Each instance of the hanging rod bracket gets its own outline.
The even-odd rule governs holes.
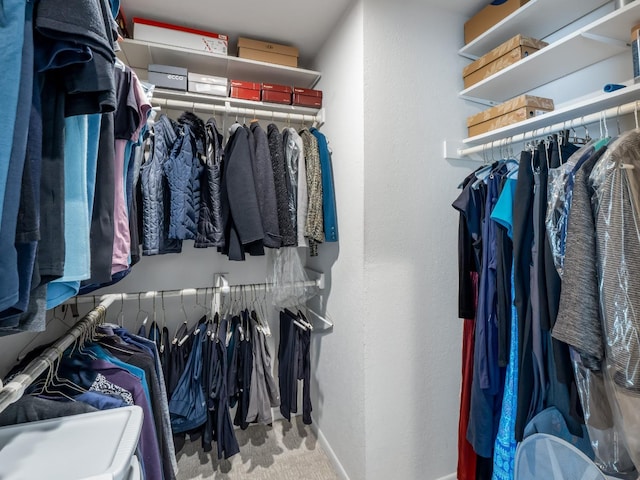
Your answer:
[[[315,281],[317,285],[317,286],[320,290],[324,290],[326,285],[325,280],[325,274],[309,268],[305,268],[305,270],[310,279]]]
[[[326,111],[324,107],[323,106],[317,113],[315,117],[315,121],[317,126],[317,128],[319,128],[324,125],[326,118]]]
[[[443,141],[443,155],[445,160],[473,160],[475,161],[482,160],[482,156],[479,154],[463,155],[461,152],[465,146],[460,142],[448,140]]]
[[[230,287],[229,282],[226,277],[227,271],[222,273],[214,273],[214,280],[213,285],[216,287],[220,287],[220,293],[230,293]]]

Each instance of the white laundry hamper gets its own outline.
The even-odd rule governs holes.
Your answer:
[[[612,477],[605,476],[591,459],[576,447],[560,438],[545,433],[536,433],[526,438],[518,447],[516,455],[514,476],[515,480],[607,480]]]

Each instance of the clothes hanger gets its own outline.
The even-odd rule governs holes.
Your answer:
[[[489,163],[485,148],[486,144],[483,148],[483,157],[485,164],[474,172],[476,179],[472,185],[472,188],[477,189],[485,180],[489,175],[491,171],[495,166],[493,162]],[[486,148],[493,148],[493,141],[490,147]]]
[[[257,311],[256,313],[260,316],[260,320],[263,326],[264,334],[268,337],[272,335],[270,325],[268,319],[266,303],[267,301],[267,289],[265,285],[262,297],[257,299]]]
[[[124,293],[120,293],[121,301],[121,307],[118,314],[116,321],[116,323],[121,327],[125,326],[124,325],[124,304],[125,302]]]
[[[75,402],[75,399],[61,390],[55,390],[54,387],[68,387],[73,390],[78,392],[79,394],[87,392],[83,389],[69,381],[69,385],[65,385],[57,382],[56,377],[57,367],[63,354],[60,350],[56,350],[58,354],[57,361],[53,362],[47,361],[49,364],[49,369],[43,383],[40,386],[40,391],[32,392],[32,394],[39,395],[61,396],[70,401]]]
[[[141,304],[141,295],[142,294],[138,293],[138,312],[136,316],[136,320],[135,321],[137,329],[138,329],[142,326],[146,326],[147,322],[148,322],[149,314],[150,313],[142,309]],[[142,322],[138,321],[142,316]]]
[[[42,385],[38,385],[40,389],[39,393],[33,391],[32,394],[43,395],[49,395],[54,396],[59,395],[70,401],[76,401],[73,397],[67,395],[64,391],[55,389],[55,387],[61,388],[66,387],[80,394],[85,393],[87,390],[67,379],[58,377],[58,366],[64,354],[64,352],[56,347],[57,358],[55,362],[47,361],[50,365]]]
[[[301,310],[298,311],[300,322],[302,323],[306,326],[309,331],[313,331],[314,329],[313,325],[309,322],[307,318]]]
[[[284,310],[287,315],[291,317],[293,322],[296,326],[304,331],[308,331],[308,327],[305,324],[300,322],[300,315],[299,317],[300,312],[299,311],[296,313],[292,312],[289,308],[285,308]]]
[[[117,57],[116,56],[115,62],[115,66],[123,71],[126,71],[126,65]]]
[[[266,336],[270,336],[270,330],[266,323],[266,317],[262,317],[259,313],[260,308],[258,295],[257,292],[257,286],[253,285],[251,287],[251,292],[252,296],[251,301],[251,314],[252,318],[256,321],[257,325],[257,329],[262,332]]]

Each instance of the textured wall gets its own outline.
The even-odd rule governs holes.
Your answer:
[[[461,71],[464,61],[455,54],[461,42],[463,17],[415,0],[402,1],[401,5],[383,0],[370,0],[365,5],[365,246],[366,323],[365,370],[367,479],[436,479],[455,471],[460,367],[461,324],[457,317],[457,217],[450,205],[457,195],[456,185],[470,169],[468,165],[446,163],[442,157],[442,141],[446,138],[459,138],[464,135],[465,104],[456,98],[461,86]]]
[[[365,444],[364,389],[364,332],[367,322],[363,315],[364,303],[364,165],[363,20],[363,1],[357,0],[348,10],[327,40],[316,60],[316,68],[323,73],[319,87],[325,92],[324,103],[327,115],[326,124],[321,129],[328,137],[331,149],[338,211],[340,243],[321,246],[323,253],[319,258],[307,260],[308,266],[326,272],[330,294],[327,298],[326,310],[336,323],[331,334],[314,334],[312,347],[314,368],[313,399],[315,420],[351,480],[365,479],[364,449]]]

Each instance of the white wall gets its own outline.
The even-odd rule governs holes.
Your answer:
[[[365,370],[367,479],[436,479],[454,472],[457,458],[457,433],[460,372],[461,324],[457,317],[457,216],[450,205],[457,195],[456,185],[469,171],[469,165],[450,165],[442,159],[442,141],[446,138],[463,138],[466,105],[457,99],[464,61],[455,53],[462,42],[462,17],[416,0],[397,2],[371,0],[366,2],[364,11],[365,77],[365,255],[366,321]]]
[[[368,479],[365,474],[364,357],[364,336],[367,320],[363,315],[364,299],[364,186],[363,4],[362,0],[356,0],[345,13],[316,58],[316,68],[323,73],[319,87],[325,92],[324,103],[327,114],[326,123],[322,130],[330,141],[339,224],[339,244],[322,245],[322,256],[307,261],[307,266],[326,272],[330,291],[324,306],[335,322],[334,330],[326,335],[314,334],[312,349],[314,368],[313,394],[314,420],[324,435],[351,480]]]

